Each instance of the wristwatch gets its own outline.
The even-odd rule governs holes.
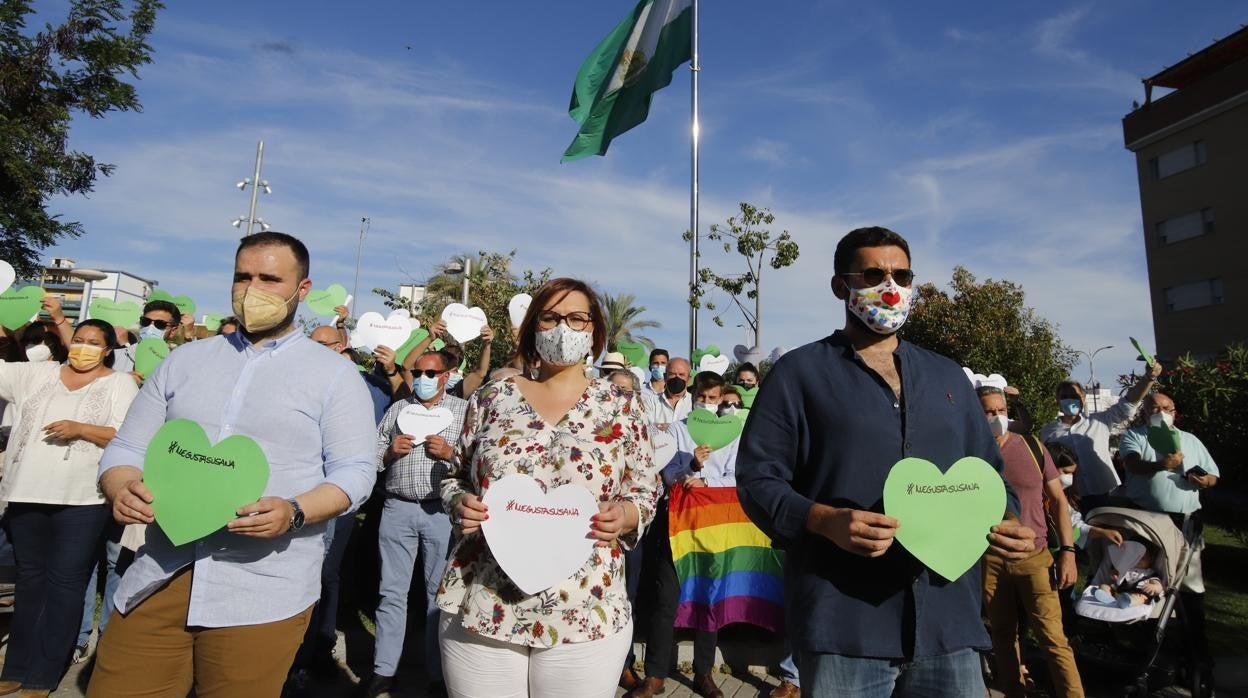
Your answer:
[[[292,514],[288,524],[288,532],[297,532],[301,530],[305,523],[305,515],[300,505],[297,500],[292,498],[286,501],[292,506]]]

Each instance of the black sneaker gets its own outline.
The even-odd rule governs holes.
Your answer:
[[[292,671],[288,676],[282,692],[282,698],[305,698],[310,695],[309,689],[310,679],[309,673],[306,669],[300,668]]]
[[[358,695],[362,698],[378,698],[382,696],[387,696],[395,687],[394,677],[373,674],[367,682],[360,682],[361,690]]]

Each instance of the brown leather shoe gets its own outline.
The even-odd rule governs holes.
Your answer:
[[[618,684],[618,686],[626,691],[630,691],[636,688],[640,685],[641,681],[632,668],[633,667],[625,667],[622,672]]]
[[[769,694],[769,698],[800,698],[801,692],[799,687],[787,681],[782,681],[779,686],[773,689]]]
[[[711,674],[702,674],[694,676],[694,688],[697,694],[705,698],[723,698],[723,693],[715,682]]]
[[[664,679],[653,677],[646,677],[641,685],[625,694],[625,698],[653,698],[653,696],[661,694],[665,692]]]
[[[6,680],[0,682],[0,696],[7,695],[15,693],[21,689],[21,683],[16,681]]]

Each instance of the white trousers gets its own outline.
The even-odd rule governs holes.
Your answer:
[[[538,648],[504,642],[470,633],[463,628],[459,616],[441,612],[439,624],[439,640],[445,684],[450,698],[611,698],[615,696],[620,673],[633,637],[632,624],[615,635],[596,641],[562,644],[549,648]]]

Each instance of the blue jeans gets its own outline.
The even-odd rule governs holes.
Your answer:
[[[979,656],[975,650],[968,648],[948,654],[910,661],[852,657],[803,651],[800,660],[804,680],[803,695],[824,698],[965,698],[986,695]]]
[[[118,573],[118,560],[122,549],[120,541],[123,527],[111,520],[105,530],[104,545],[106,568],[106,573],[99,619],[97,640],[103,637],[109,618],[114,608],[113,598],[122,576]],[[87,647],[94,623],[95,597],[97,592],[98,580],[93,567],[93,573],[88,582],[84,599],[84,609],[76,643],[77,647]]]
[[[16,603],[11,625],[10,640],[0,679],[18,681],[24,689],[42,689],[55,691],[70,660],[82,612],[84,589],[93,569],[96,547],[109,516],[109,508],[105,504],[68,506],[24,503],[10,503],[7,513],[17,562]]]
[[[418,553],[423,562],[423,574],[426,596],[426,619],[424,628],[425,672],[430,683],[442,681],[441,663],[437,637],[439,613],[435,598],[443,576],[449,552],[452,527],[439,499],[412,502],[388,496],[383,506],[378,537],[381,562],[380,601],[376,614],[374,674],[393,677],[397,670],[403,647],[408,616],[408,594]]]
[[[799,671],[795,661],[796,657],[790,648],[789,642],[786,637],[785,644],[786,655],[779,665],[779,678],[783,681],[787,682],[797,687],[801,687]]]

